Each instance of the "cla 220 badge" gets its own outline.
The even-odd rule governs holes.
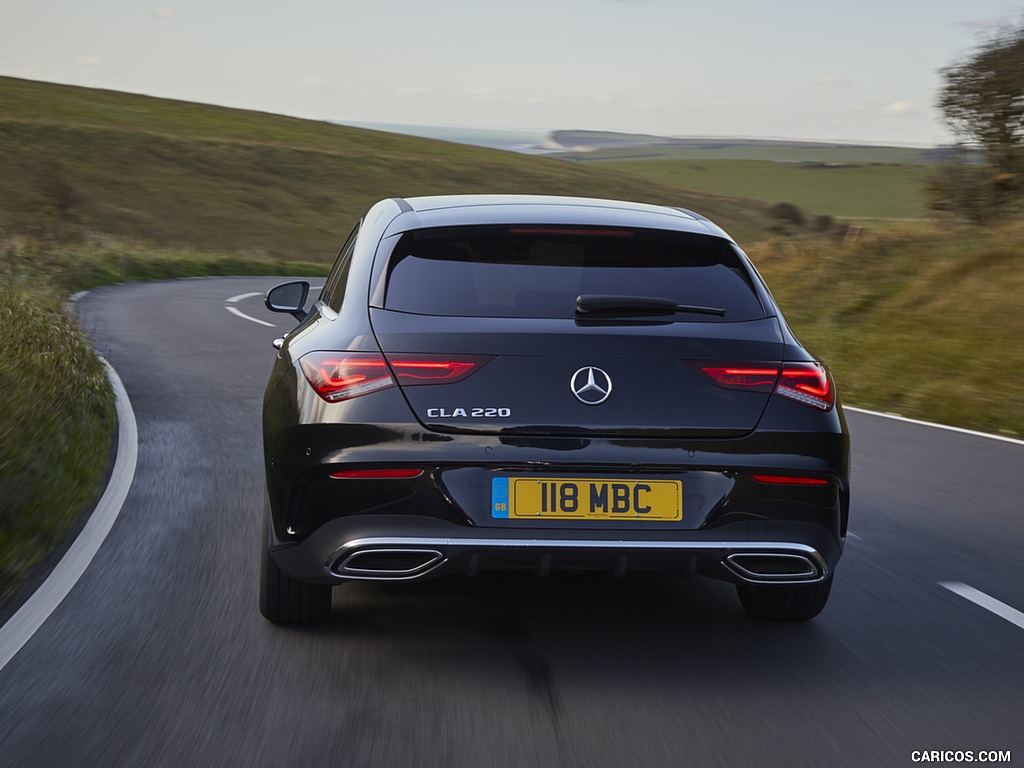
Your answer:
[[[588,366],[579,369],[573,375],[570,381],[570,388],[577,400],[588,405],[598,405],[607,400],[612,390],[612,382],[609,375],[602,369],[592,366]]]
[[[466,408],[458,407],[450,409],[439,407],[427,408],[427,418],[433,419],[474,418],[511,418],[511,409],[507,407],[478,407]]]

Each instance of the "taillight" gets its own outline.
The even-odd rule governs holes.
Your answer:
[[[779,373],[779,368],[775,366],[753,365],[701,366],[701,370],[717,384],[725,388],[761,392],[770,392],[774,389]]]
[[[824,367],[817,363],[785,363],[778,383],[775,390],[777,394],[826,411],[834,407],[835,395],[828,373]]]
[[[392,355],[387,361],[381,353],[361,352],[312,352],[302,357],[299,362],[302,372],[318,395],[328,402],[339,402],[391,387],[398,383],[405,385],[444,384],[462,381],[493,358],[485,356],[421,355],[406,354]]]
[[[727,389],[755,392],[771,392],[826,411],[834,407],[835,395],[827,370],[820,364],[812,362],[787,362],[780,365],[759,362],[711,363],[704,361],[684,361],[688,366],[704,375],[717,385]]]
[[[493,356],[390,354],[388,360],[399,383],[404,386],[417,385],[455,383],[463,380],[480,369],[493,358]]]
[[[395,382],[383,356],[378,353],[352,352],[312,352],[302,357],[299,362],[303,374],[320,397],[329,402],[339,402],[393,386]]]

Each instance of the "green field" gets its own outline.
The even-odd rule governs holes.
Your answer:
[[[927,179],[935,173],[935,165],[920,163],[857,163],[848,161],[783,162],[766,160],[708,159],[674,159],[657,156],[631,159],[588,159],[581,161],[589,167],[605,168],[632,174],[658,183],[719,195],[747,197],[773,203],[788,202],[813,213],[843,219],[921,219],[927,216],[925,186]]]
[[[812,143],[766,142],[742,142],[710,141],[703,145],[696,139],[683,145],[669,144],[653,144],[624,147],[609,147],[579,152],[570,152],[560,156],[586,162],[617,160],[683,160],[696,161],[719,160],[759,160],[786,163],[906,164],[935,162],[934,151],[913,148]]]

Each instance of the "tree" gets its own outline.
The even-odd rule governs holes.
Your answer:
[[[1001,172],[1021,173],[1022,145],[1024,141],[1024,26],[1017,28],[1004,28],[982,43],[977,52],[943,71],[945,82],[939,102],[948,124],[956,133],[979,145],[989,153],[992,165]]]
[[[970,146],[981,147],[985,165],[969,168],[970,158],[962,153],[945,180],[940,176],[932,180],[933,192],[940,191],[956,205],[957,198],[967,196],[959,203],[985,201],[989,216],[994,216],[1011,199],[1018,196],[1024,171],[1024,25],[1017,27],[1004,27],[982,42],[975,52],[942,71],[944,82],[938,104],[950,128]]]

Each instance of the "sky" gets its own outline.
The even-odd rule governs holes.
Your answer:
[[[531,130],[588,129],[690,136],[772,137],[928,145],[952,140],[934,106],[941,83],[941,69],[970,54],[986,33],[1024,19],[1024,5],[992,0],[864,0],[854,3],[829,0],[517,0],[513,3],[483,0],[169,0],[165,3],[128,0],[1,0],[0,5],[0,75],[133,92],[338,122],[375,122]]]

